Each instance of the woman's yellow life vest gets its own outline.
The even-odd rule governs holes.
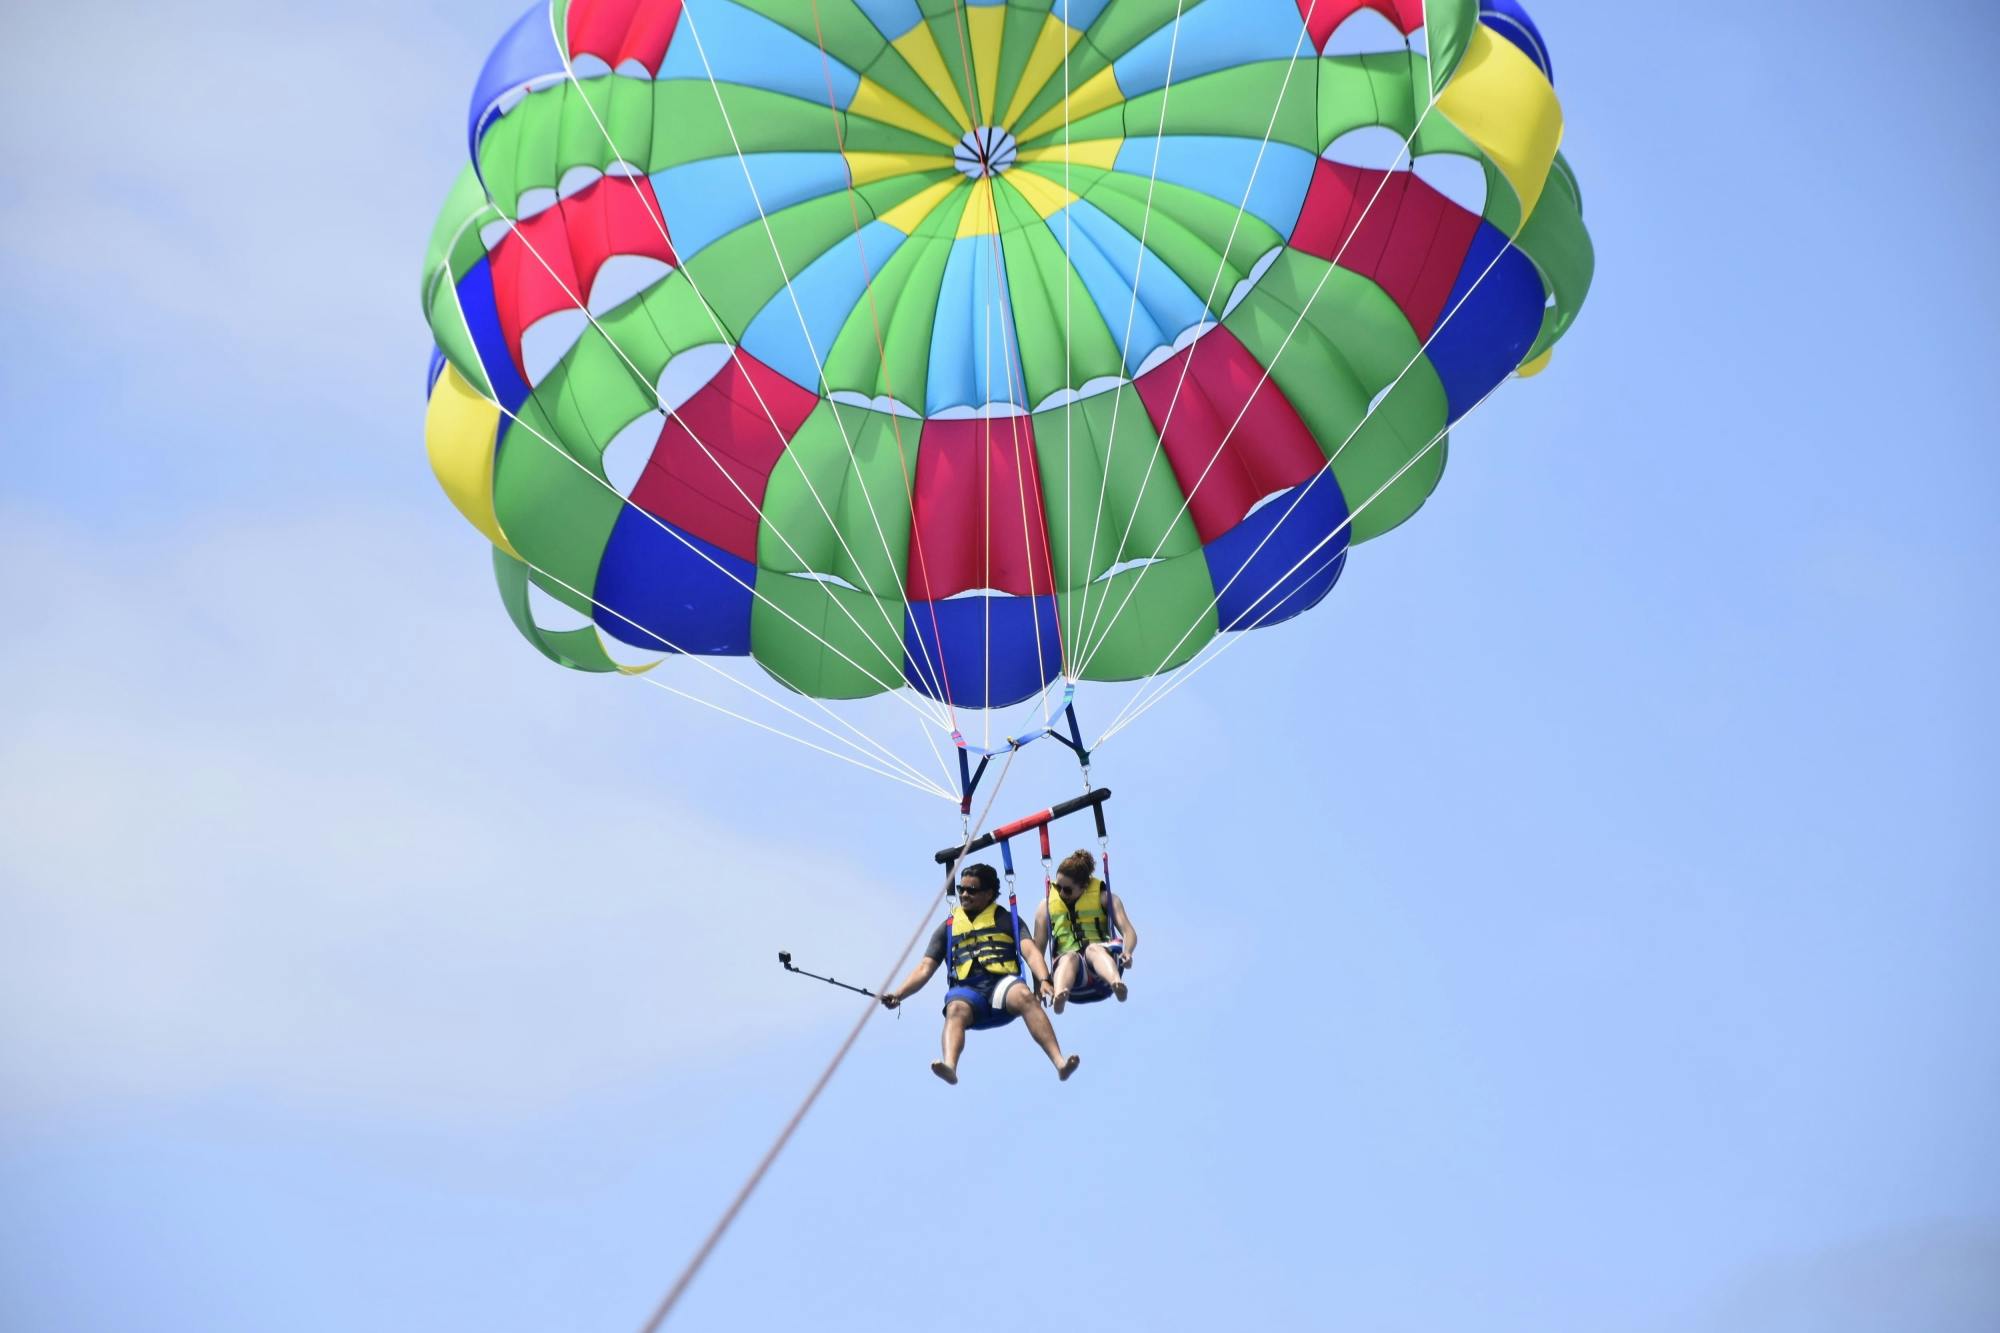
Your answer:
[[[1100,879],[1093,877],[1088,886],[1078,897],[1073,911],[1051,882],[1049,887],[1047,907],[1050,927],[1058,955],[1081,951],[1089,943],[1104,943],[1110,941],[1114,934],[1109,916],[1109,892]]]
[[[999,903],[990,903],[976,918],[969,917],[962,905],[953,909],[949,939],[950,957],[957,980],[969,979],[976,969],[997,975],[1019,975],[1020,964],[1014,926],[998,924]]]

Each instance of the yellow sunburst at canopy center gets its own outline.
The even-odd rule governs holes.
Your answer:
[[[848,110],[938,142],[940,153],[846,152],[856,185],[922,172],[950,172],[881,217],[902,232],[912,232],[957,191],[970,190],[954,234],[971,237],[996,232],[1002,212],[992,195],[996,179],[1046,220],[1078,197],[1064,184],[1064,167],[1106,170],[1116,161],[1123,135],[1098,132],[1083,142],[1065,134],[1066,127],[1123,101],[1112,67],[1101,67],[1073,87],[1067,82],[1069,59],[1083,34],[1052,14],[1024,14],[1009,6],[961,8],[950,21],[921,21],[889,44],[929,97],[905,99],[865,75]],[[1013,173],[1015,165],[1040,164],[1045,170]]]

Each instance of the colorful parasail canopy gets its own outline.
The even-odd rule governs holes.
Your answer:
[[[1584,301],[1593,263],[1542,34],[1510,0],[553,0],[532,6],[494,48],[474,91],[467,130],[471,161],[447,199],[425,261],[423,300],[435,341],[427,432],[433,466],[454,503],[488,539],[514,622],[550,658],[581,670],[621,670],[618,643],[654,654],[748,655],[792,691],[828,699],[907,689],[957,707],[995,708],[1069,681],[1142,679],[1187,663],[1221,635],[1287,621],[1325,597],[1349,547],[1403,523],[1439,482],[1448,430],[1508,376],[1538,371]],[[591,625],[549,631],[530,614],[530,585],[581,613]]]

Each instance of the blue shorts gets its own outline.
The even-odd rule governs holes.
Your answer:
[[[956,983],[947,990],[944,998],[947,1011],[952,1001],[965,1001],[973,1012],[967,1026],[974,1031],[993,1028],[1012,1022],[1015,1016],[1003,1007],[1007,989],[1017,984],[1024,984],[1017,975],[998,976],[989,973],[982,977],[977,976]]]

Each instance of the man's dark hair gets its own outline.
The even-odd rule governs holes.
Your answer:
[[[999,876],[993,867],[986,863],[974,863],[962,867],[958,873],[959,881],[968,876],[978,879],[981,889],[997,892],[999,885]]]

